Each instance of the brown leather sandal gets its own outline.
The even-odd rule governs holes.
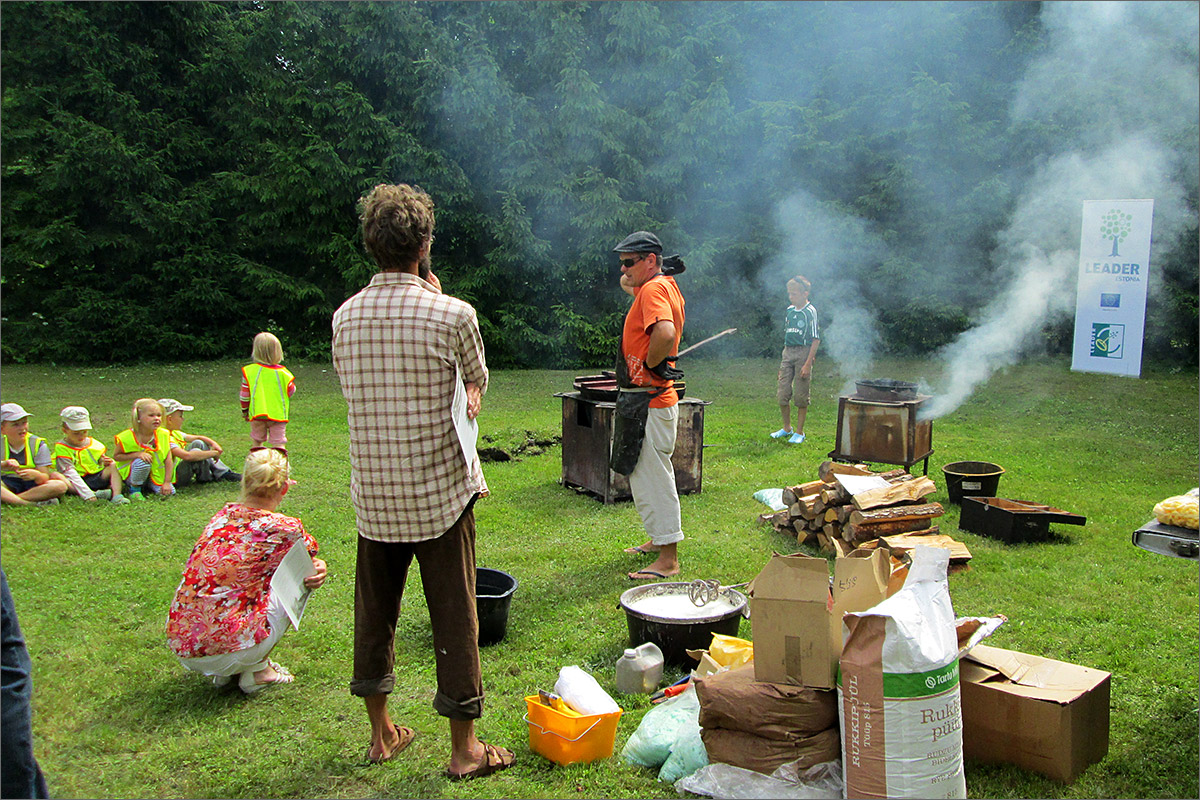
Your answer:
[[[463,773],[455,773],[447,769],[445,773],[446,777],[454,781],[484,777],[508,768],[515,762],[515,754],[506,748],[495,746],[482,741],[485,751],[483,759],[475,768]]]
[[[403,751],[412,742],[415,737],[415,731],[410,728],[398,725],[396,727],[399,738],[399,743],[392,751],[384,756],[377,758],[371,758],[371,746],[369,746],[365,756],[366,760],[372,764],[379,764],[389,761]]]

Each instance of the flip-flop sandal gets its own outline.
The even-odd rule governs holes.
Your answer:
[[[670,577],[675,577],[675,575],[668,575],[649,569],[642,569],[629,574],[630,580],[637,581],[662,580],[666,579]]]
[[[659,553],[658,549],[648,549],[641,545],[630,547],[624,549],[624,553],[650,555]]]
[[[396,726],[399,737],[399,743],[390,753],[383,757],[373,759],[370,754],[371,752],[371,746],[369,745],[365,754],[366,761],[371,764],[380,764],[389,761],[402,752],[415,739],[415,730],[404,726]]]
[[[445,773],[446,777],[453,781],[457,781],[483,777],[508,768],[515,762],[515,754],[506,748],[497,747],[487,743],[482,743],[486,752],[481,763],[471,770],[463,773],[455,773],[447,769]]]

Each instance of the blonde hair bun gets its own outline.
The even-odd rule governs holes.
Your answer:
[[[290,467],[286,454],[272,447],[249,452],[244,464],[242,480],[242,494],[244,498],[252,496],[263,497],[270,497],[282,490],[287,483],[290,473]]]

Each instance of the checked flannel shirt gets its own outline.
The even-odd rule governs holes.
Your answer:
[[[357,294],[348,299],[333,315],[333,360],[348,407],[351,493],[360,535],[375,541],[409,543],[438,538],[453,525],[476,493],[488,494],[478,457],[468,470],[452,420],[451,407],[459,367],[462,382],[473,382],[485,393],[489,376],[475,310],[468,303],[440,293],[414,274],[381,271]]]

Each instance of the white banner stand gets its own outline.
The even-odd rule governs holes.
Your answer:
[[[1139,377],[1142,355],[1153,215],[1153,199],[1088,201],[1083,204],[1076,314],[1072,370]]]

